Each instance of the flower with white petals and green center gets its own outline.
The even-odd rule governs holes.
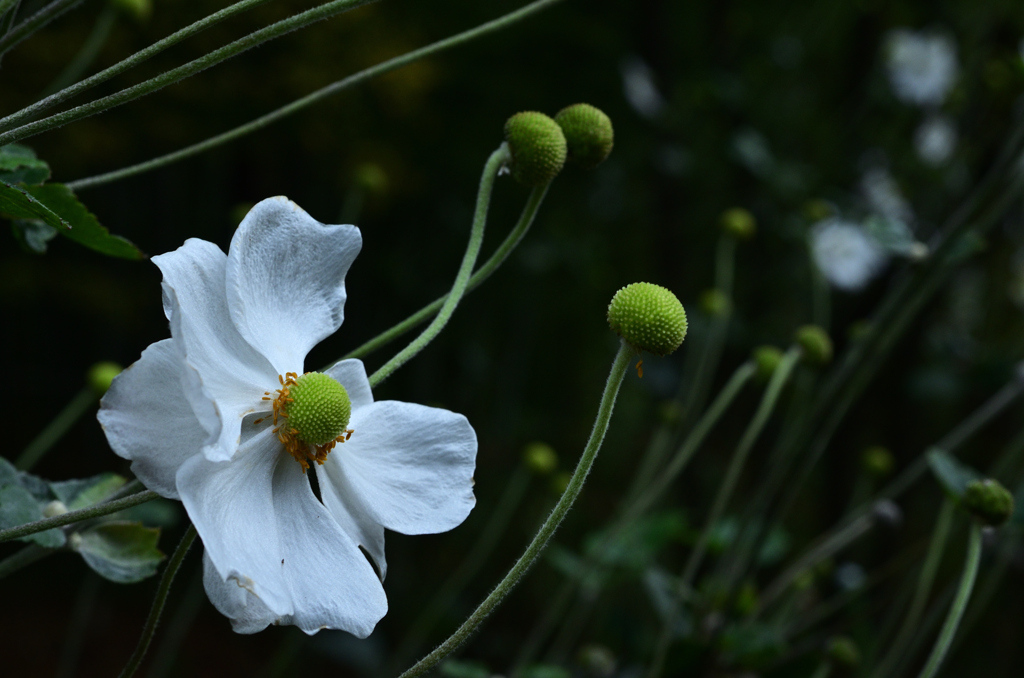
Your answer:
[[[362,243],[355,226],[321,224],[285,198],[272,198],[255,205],[236,231],[227,256],[213,243],[191,238],[178,250],[153,258],[163,274],[164,306],[172,337],[150,345],[138,361],[115,378],[101,404],[99,418],[114,452],[131,460],[134,473],[151,489],[183,503],[204,544],[204,584],[212,602],[242,634],[256,632],[271,624],[292,624],[311,634],[323,628],[343,629],[364,638],[386,612],[384,528],[408,534],[440,533],[461,524],[474,505],[473,475],[477,445],[475,434],[465,417],[445,410],[396,401],[374,401],[362,361],[343,360],[321,373],[303,371],[307,351],[341,326],[346,295],[344,278]],[[312,491],[307,473],[311,468],[318,478],[319,498]]]

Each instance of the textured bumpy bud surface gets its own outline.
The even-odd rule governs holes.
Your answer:
[[[334,379],[326,374],[311,372],[303,375],[290,388],[288,396],[294,400],[288,404],[287,411],[288,416],[287,425],[297,430],[300,439],[311,445],[326,445],[342,433],[348,425],[351,414],[351,402],[344,387]]]
[[[611,121],[606,114],[596,107],[583,103],[567,106],[555,115],[555,121],[562,128],[567,144],[569,161],[587,169],[593,169],[603,162],[611,152],[614,142],[614,134]]]
[[[962,499],[963,505],[985,525],[996,527],[1005,523],[1012,516],[1014,509],[1014,502],[1012,494],[1000,483],[991,479],[975,480],[968,483]]]
[[[608,308],[608,319],[611,329],[631,345],[659,356],[669,355],[680,346],[687,332],[687,318],[683,307],[675,295],[665,288],[649,283],[633,283],[619,290],[614,296]]]
[[[542,442],[534,442],[527,445],[523,452],[524,461],[529,470],[538,475],[546,475],[556,470],[558,466],[558,458],[556,453],[550,445]]]
[[[504,129],[506,142],[512,157],[510,168],[514,179],[527,186],[541,186],[551,181],[561,170],[566,160],[567,154],[566,140],[561,128],[554,120],[540,112],[520,112],[508,119]]]
[[[750,212],[742,208],[734,207],[723,212],[720,218],[720,224],[723,230],[740,240],[748,240],[754,237],[756,233],[756,220]]]
[[[109,388],[114,378],[123,371],[122,366],[116,363],[107,361],[94,364],[89,370],[87,374],[87,381],[90,386],[98,396],[102,396]]]
[[[807,362],[817,365],[825,365],[831,361],[833,353],[833,347],[830,337],[820,326],[812,325],[801,326],[796,332],[794,340],[804,350],[804,357]]]
[[[783,357],[782,351],[776,347],[768,345],[764,345],[754,349],[752,356],[757,371],[756,375],[759,380],[765,381],[771,377],[780,363]]]

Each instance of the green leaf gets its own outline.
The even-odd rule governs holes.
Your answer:
[[[37,158],[34,152],[28,147],[15,144],[11,144],[0,147],[0,181],[13,185],[18,183],[33,184],[42,184],[50,178],[50,168],[46,162]]]
[[[439,668],[440,675],[446,678],[489,678],[492,674],[485,665],[479,662],[458,660],[446,660]]]
[[[30,220],[16,219],[11,222],[13,236],[25,250],[34,254],[45,254],[50,240],[57,236],[58,230],[40,220]]]
[[[120,583],[133,583],[155,575],[159,563],[166,557],[157,548],[160,532],[159,528],[147,528],[139,523],[112,521],[95,526],[75,535],[71,546],[80,553],[90,568],[108,580]]]
[[[15,185],[0,181],[0,214],[12,219],[41,220],[69,239],[106,255],[133,260],[143,259],[145,255],[126,239],[110,234],[75,196],[66,185],[54,183],[33,186]]]
[[[0,530],[22,525],[40,520],[44,517],[38,501],[30,491],[18,484],[11,483],[0,487]],[[18,538],[22,541],[30,541],[44,547],[57,548],[63,546],[66,540],[63,532],[59,529],[54,528]]]
[[[90,478],[69,480],[49,483],[50,488],[58,499],[65,504],[69,510],[75,510],[87,507],[97,503],[113,493],[126,482],[125,478],[113,473],[108,472]]]
[[[961,463],[951,455],[943,450],[934,449],[928,453],[928,462],[931,469],[944,490],[950,498],[959,503],[962,499],[967,486],[972,481],[985,478],[981,473],[970,467]]]

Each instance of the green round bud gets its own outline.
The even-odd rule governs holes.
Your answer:
[[[109,388],[114,378],[123,371],[122,366],[114,362],[108,361],[104,361],[95,364],[90,368],[87,374],[87,383],[99,397],[104,395]]]
[[[384,193],[387,189],[388,185],[388,179],[386,174],[380,166],[374,163],[363,163],[356,168],[353,176],[354,184],[367,193],[376,194]]]
[[[826,655],[830,661],[839,666],[849,668],[853,668],[859,665],[861,657],[860,652],[855,642],[847,636],[836,636],[829,639],[826,645]]]
[[[146,21],[152,12],[152,0],[110,0],[111,6],[131,16],[138,21]]]
[[[611,121],[603,111],[586,103],[579,103],[564,108],[556,114],[554,119],[563,131],[567,144],[568,160],[586,169],[596,168],[608,157],[614,145],[614,133]]]
[[[610,328],[632,346],[659,356],[667,355],[675,351],[681,344],[686,335],[688,325],[685,310],[675,295],[666,288],[654,284],[641,282],[628,285],[617,292],[609,304],[607,315]]]
[[[42,514],[44,518],[49,518],[58,516],[69,512],[69,510],[65,504],[57,499],[46,504],[42,509]]]
[[[756,367],[756,375],[759,381],[768,381],[783,359],[783,352],[775,346],[767,345],[756,347],[752,354],[752,359]]]
[[[675,400],[670,400],[660,403],[657,409],[657,414],[661,422],[666,425],[673,425],[681,421],[684,411],[683,405],[679,402]]]
[[[722,229],[739,240],[748,240],[754,237],[756,233],[756,221],[752,214],[745,209],[738,207],[734,207],[723,212],[720,218],[720,224]]]
[[[550,445],[542,442],[532,442],[525,447],[523,451],[523,459],[528,469],[532,472],[538,475],[547,475],[557,469],[558,465],[558,458],[556,453]]]
[[[287,406],[288,425],[297,431],[297,436],[303,441],[312,445],[326,445],[337,438],[347,428],[351,414],[351,402],[344,386],[328,375],[316,372],[309,372],[299,377],[289,388],[288,397],[292,399]]]
[[[563,167],[567,156],[567,146],[565,137],[560,126],[553,120],[542,113],[529,111],[518,113],[507,120],[504,130],[506,140],[511,156],[510,168],[514,179],[520,183],[531,187],[544,185],[554,179]]]
[[[1012,494],[1002,485],[998,481],[990,479],[972,481],[968,483],[962,499],[963,505],[977,518],[985,525],[997,527],[1005,523],[1012,516],[1014,509],[1014,500]]]
[[[826,331],[819,326],[813,325],[801,326],[796,332],[794,340],[803,350],[803,357],[808,363],[816,365],[825,365],[831,361],[833,353],[833,346],[830,338]]]
[[[716,289],[708,289],[701,293],[699,300],[699,305],[702,311],[712,317],[723,317],[731,312],[732,305],[729,296],[720,290]]]
[[[885,447],[875,445],[868,448],[862,453],[862,465],[865,471],[878,478],[883,478],[888,476],[892,471],[895,464],[893,456]]]

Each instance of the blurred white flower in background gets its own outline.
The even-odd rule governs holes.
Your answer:
[[[957,133],[953,122],[948,116],[940,115],[932,115],[925,119],[915,133],[914,140],[915,147],[920,158],[927,164],[934,167],[940,166],[946,163],[952,155],[957,141]]]
[[[888,258],[885,249],[858,223],[831,216],[815,224],[810,230],[810,244],[813,261],[831,285],[844,290],[853,291],[861,289],[882,270]]]
[[[912,208],[901,192],[895,180],[887,168],[881,167],[873,167],[865,172],[861,181],[861,189],[869,207],[885,219],[901,222],[908,225],[912,224],[914,220]]]
[[[657,117],[665,107],[665,102],[654,81],[653,75],[648,65],[641,58],[631,55],[623,60],[620,67],[623,80],[624,94],[629,104],[643,117],[651,119]]]
[[[886,63],[887,72],[895,94],[903,102],[925,106],[938,106],[943,103],[953,86],[958,71],[957,48],[953,40],[946,35],[928,31],[913,31],[906,29],[895,29],[888,34],[885,45]]]

